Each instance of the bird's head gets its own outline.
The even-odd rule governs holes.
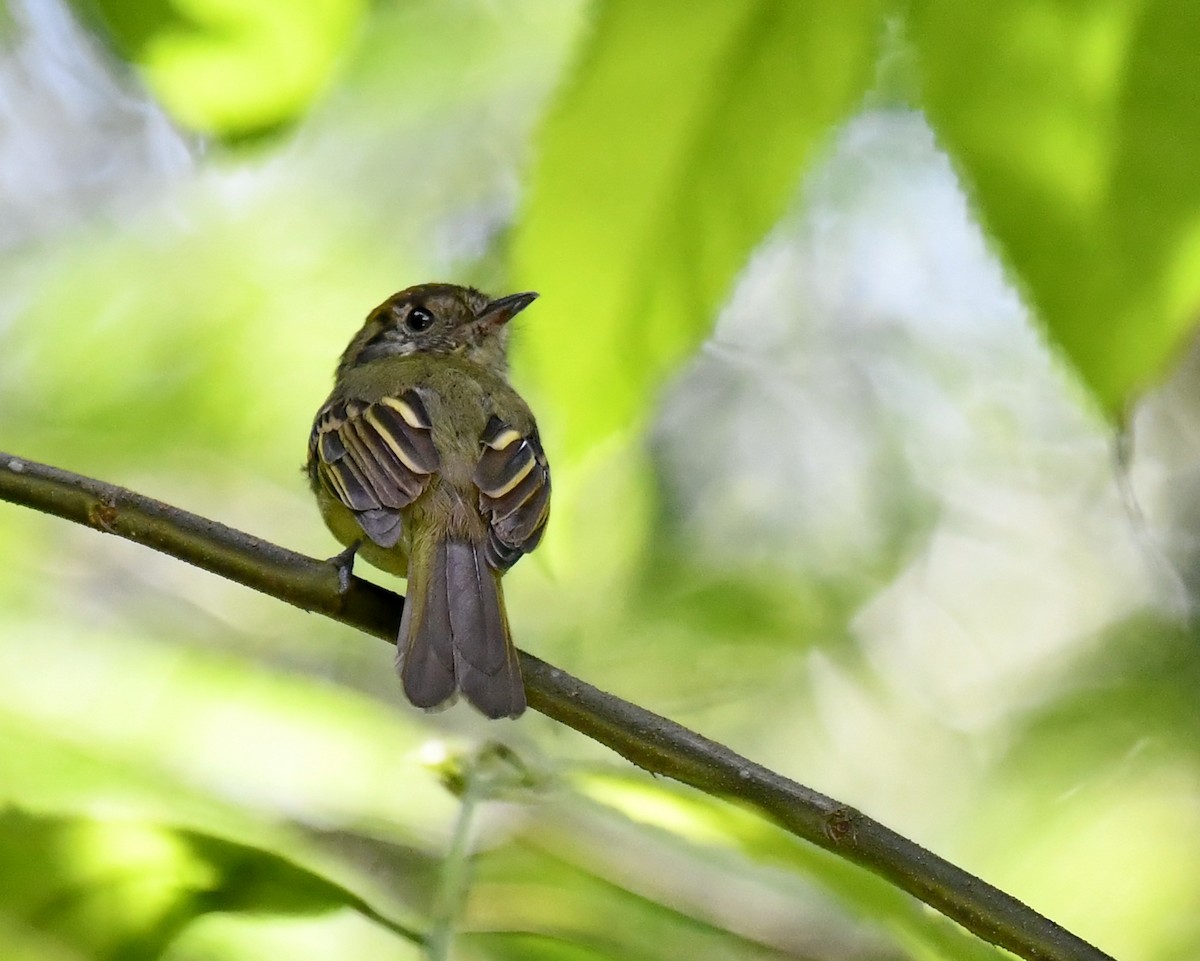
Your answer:
[[[506,369],[507,323],[535,299],[537,293],[525,292],[494,299],[474,288],[442,283],[429,283],[408,288],[395,294],[373,310],[344,353],[338,368],[339,377],[347,371],[383,357],[419,354],[459,355],[489,369],[502,372]]]

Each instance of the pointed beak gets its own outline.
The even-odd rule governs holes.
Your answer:
[[[478,315],[477,321],[498,327],[504,325],[533,302],[539,295],[535,292],[523,292],[506,296],[492,301]]]

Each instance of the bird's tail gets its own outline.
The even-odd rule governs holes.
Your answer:
[[[513,645],[505,610],[499,574],[486,563],[481,548],[465,538],[444,537],[436,540],[417,539],[409,551],[408,592],[399,631],[397,660],[407,698],[417,707],[434,708],[443,705],[459,691],[488,718],[517,717],[525,710],[526,700],[517,654]]]

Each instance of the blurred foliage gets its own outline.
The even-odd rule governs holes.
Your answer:
[[[1057,0],[1024,0],[986,8],[943,0],[915,0],[911,33],[920,66],[922,105],[971,186],[983,218],[1047,328],[1109,417],[1122,418],[1133,398],[1155,380],[1195,326],[1200,295],[1200,185],[1191,160],[1200,148],[1200,127],[1194,107],[1200,100],[1200,78],[1185,66],[1200,29],[1200,8],[1187,0],[1096,0],[1068,3]]]
[[[101,23],[118,50],[141,67],[153,92],[181,123],[195,130],[231,138],[261,133],[296,120],[309,108],[330,80],[339,60],[367,10],[365,0],[311,0],[298,4],[280,0],[75,0],[78,6]]]
[[[766,0],[706,0],[688,5],[686,17],[676,5],[615,0],[598,5],[584,52],[542,130],[527,210],[515,230],[513,259],[519,284],[536,285],[570,321],[523,345],[525,368],[563,415],[570,448],[576,450],[644,413],[650,388],[703,339],[736,271],[765,232],[780,216],[805,163],[833,125],[860,100],[872,73],[880,3],[842,0],[797,4]]]
[[[27,936],[35,958],[39,942],[54,949],[74,948],[80,957],[138,960],[160,958],[181,932],[211,912],[300,916],[326,914],[345,907],[373,915],[361,899],[318,874],[303,869],[267,851],[161,825],[95,819],[35,817],[11,809],[0,818],[0,874],[7,896],[6,913],[24,922],[15,939]],[[383,922],[393,934],[411,942],[415,936],[405,928]]]
[[[979,807],[980,830],[1003,835],[1022,824],[1029,846],[997,862],[997,880],[1026,887],[1044,898],[1050,890],[1072,886],[1055,852],[1066,851],[1077,861],[1101,857],[1112,866],[1112,881],[1100,900],[1086,907],[1097,912],[1096,938],[1118,957],[1188,958],[1195,953],[1200,924],[1192,908],[1200,882],[1200,816],[1194,802],[1200,787],[1196,732],[1200,714],[1193,696],[1200,659],[1195,630],[1141,613],[1111,627],[1100,646],[1065,685],[1054,700],[1031,712],[1017,728],[1003,764],[1006,788]],[[1158,892],[1153,907],[1136,894],[1149,886]]]
[[[1198,303],[1195,48],[1200,26],[1187,0],[1013,0],[1008,3],[574,0],[77,2],[81,26],[55,0],[8,0],[0,55],[0,448],[116,481],[318,556],[333,551],[298,474],[306,434],[338,353],[367,310],[401,285],[437,277],[544,294],[516,331],[514,376],[537,412],[555,469],[555,518],[544,547],[505,580],[520,644],[880,818],[1124,958],[1182,961],[1200,951],[1196,637],[1186,617],[1194,571],[1176,579],[1162,555],[1195,561],[1194,544],[1161,544],[1159,526],[1196,516],[1199,366],[1146,403],[1148,429],[1123,492],[1114,484],[1105,429],[1041,347],[1008,284],[1022,292],[1082,386],[1113,416],[1163,373],[1191,330]],[[877,879],[728,804],[632,773],[592,743],[537,716],[491,726],[462,708],[424,717],[402,704],[388,649],[132,545],[0,503],[0,956],[26,961],[419,958],[427,931],[449,930],[460,958],[994,959],[998,953]],[[993,268],[973,210],[1011,273]]]

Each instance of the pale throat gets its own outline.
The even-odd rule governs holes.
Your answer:
[[[481,343],[469,343],[461,346],[455,352],[481,367],[503,374],[507,372],[506,338],[501,335],[495,335],[488,338]]]

